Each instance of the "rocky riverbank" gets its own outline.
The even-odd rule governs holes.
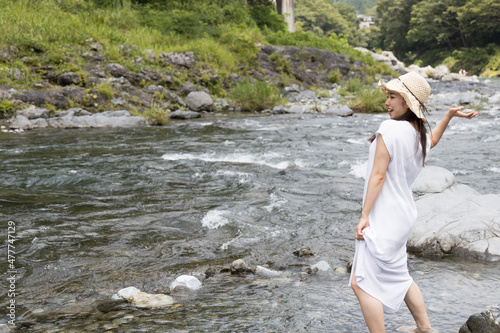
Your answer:
[[[333,82],[332,73],[345,80],[356,77],[363,81],[368,74],[367,66],[342,54],[336,54],[330,51],[304,47],[275,46],[263,45],[257,57],[255,68],[243,68],[247,75],[232,74],[223,76],[210,69],[200,70],[194,52],[154,54],[150,49],[144,52],[144,58],[136,57],[133,71],[116,62],[111,62],[99,52],[104,48],[100,43],[89,39],[86,52],[64,60],[69,63],[82,61],[86,64],[81,71],[59,71],[57,67],[49,65],[37,66],[35,59],[25,57],[20,60],[31,67],[30,71],[41,73],[43,80],[28,88],[18,89],[4,85],[0,86],[0,98],[3,104],[4,114],[12,114],[3,124],[3,131],[11,131],[50,127],[61,128],[147,126],[145,122],[138,119],[151,109],[167,113],[171,119],[188,119],[197,118],[208,112],[224,112],[239,111],[238,106],[226,98],[217,98],[213,91],[218,88],[219,95],[228,95],[232,86],[248,78],[269,81],[281,87],[283,94],[289,102],[264,112],[275,113],[301,113],[316,112],[347,116],[352,114],[344,99],[337,94],[338,84]],[[478,84],[478,77],[469,77],[449,72],[445,66],[420,68],[413,65],[406,68],[389,51],[381,54],[371,54],[375,60],[385,63],[397,72],[415,71],[431,80],[444,82],[457,81]],[[25,74],[13,68],[7,70],[12,80],[22,82],[26,80]],[[15,52],[3,52],[2,57],[11,61],[15,59]],[[318,97],[311,87],[321,88],[325,93]],[[152,70],[150,64],[160,66],[162,70]],[[121,49],[124,54],[131,48],[123,45]],[[157,125],[157,121],[151,120],[148,125]],[[284,80],[284,75],[292,79]]]

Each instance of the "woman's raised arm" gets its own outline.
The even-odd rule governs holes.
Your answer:
[[[474,111],[467,113],[461,112],[464,108],[462,105],[461,107],[449,109],[443,118],[438,124],[432,131],[430,135],[431,144],[431,148],[437,145],[441,138],[449,123],[453,117],[460,117],[470,119],[476,116],[478,113]]]

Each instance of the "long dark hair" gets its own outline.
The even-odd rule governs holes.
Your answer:
[[[408,109],[404,114],[399,117],[393,119],[395,120],[402,121],[407,121],[410,123],[416,124],[417,130],[419,134],[420,139],[420,143],[422,147],[422,152],[423,160],[422,165],[425,166],[426,155],[427,151],[427,130],[423,119],[417,117],[415,113]],[[375,141],[376,135],[374,135],[368,139],[371,142]],[[418,144],[417,146],[417,152],[418,150]]]

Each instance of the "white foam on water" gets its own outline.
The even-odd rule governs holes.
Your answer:
[[[496,173],[500,173],[500,168],[496,167],[490,167],[492,168],[487,168],[486,171],[494,172]]]
[[[205,153],[196,155],[191,153],[174,153],[172,154],[166,154],[162,155],[162,159],[170,161],[189,160],[199,160],[209,162],[225,162],[232,163],[251,164],[264,165],[278,169],[285,169],[292,165],[304,165],[299,160],[295,163],[288,161],[273,162],[277,159],[282,159],[283,157],[277,154],[269,153],[265,154],[260,157],[252,154],[236,153],[225,155],[217,155],[214,153]]]
[[[368,141],[365,139],[348,139],[347,142],[349,143],[361,145],[365,145],[370,141]]]
[[[279,208],[288,202],[288,200],[280,197],[274,193],[271,193],[270,196],[270,204],[267,206],[262,207],[269,212],[270,212],[275,208]]]
[[[482,139],[481,138],[481,142],[487,143],[492,142],[496,142],[500,140],[500,135],[496,135],[492,136],[489,136]]]
[[[216,210],[211,210],[204,216],[201,222],[202,226],[205,227],[209,229],[216,229],[229,223],[231,223],[230,222],[226,216],[230,213],[228,211]]]
[[[219,177],[230,178],[238,178],[238,182],[242,184],[248,183],[250,180],[250,174],[248,173],[231,171],[229,170],[218,170],[215,175]]]
[[[363,180],[366,176],[366,174],[368,166],[368,161],[366,160],[358,160],[354,162],[349,162],[344,160],[344,161],[339,162],[338,165],[340,167],[346,166],[350,166],[350,172],[348,173],[358,178],[362,178]]]

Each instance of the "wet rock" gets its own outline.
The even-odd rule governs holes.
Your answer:
[[[237,259],[231,264],[230,269],[232,275],[242,275],[246,274],[253,273],[253,272],[242,259]]]
[[[218,265],[216,266],[212,266],[208,268],[205,272],[205,277],[208,278],[223,274],[230,273],[231,271],[229,267],[225,266]]]
[[[304,247],[300,249],[293,252],[294,255],[300,257],[307,257],[314,256],[313,252],[311,251],[309,247]]]
[[[190,110],[195,111],[211,111],[211,110],[213,106],[213,101],[210,95],[204,92],[199,91],[195,91],[188,94],[186,98],[186,103]]]
[[[478,314],[471,315],[465,323],[461,327],[458,333],[500,333],[500,325],[498,321],[500,318],[500,305],[498,305]]]
[[[163,294],[151,294],[139,291],[128,298],[127,299],[131,304],[137,307],[150,309],[153,308],[161,308],[169,306],[174,304],[174,299],[170,296]]]
[[[198,290],[201,288],[202,284],[196,277],[188,275],[181,275],[174,280],[170,286],[171,291],[172,290],[179,286],[187,288],[191,290]]]
[[[186,111],[178,110],[171,113],[170,116],[171,119],[180,119],[184,120],[191,119],[200,118],[201,116],[202,115],[198,112],[190,111]]]
[[[103,301],[99,302],[96,307],[97,309],[98,310],[104,313],[106,313],[114,311],[122,310],[128,303],[125,299],[117,299],[119,300]]]
[[[415,254],[428,257],[456,256],[479,259],[489,261],[500,261],[500,208],[498,204],[500,200],[500,194],[492,194],[482,195],[470,187],[454,183],[454,177],[447,172],[441,171],[437,167],[435,174],[426,172],[421,173],[415,182],[417,187],[422,191],[416,199],[416,204],[419,215],[408,241],[407,246],[409,251]],[[436,175],[441,175],[442,179],[434,177]]]
[[[325,272],[332,271],[332,269],[330,265],[325,261],[319,261],[319,262],[311,266],[311,270],[312,270],[315,272]]]
[[[159,59],[160,57],[160,62],[167,66],[170,65],[176,65],[185,67],[190,68],[194,67],[196,63],[195,57],[193,52],[185,52],[183,53],[164,53],[160,54]]]
[[[122,289],[118,291],[116,295],[112,295],[114,300],[125,299],[133,305],[142,308],[160,308],[168,306],[174,304],[174,299],[168,295],[162,294],[150,294],[143,292],[138,289],[134,287],[128,287]]]
[[[266,268],[262,266],[257,265],[254,269],[254,274],[259,276],[268,277],[276,277],[282,274],[282,273],[277,271]]]

